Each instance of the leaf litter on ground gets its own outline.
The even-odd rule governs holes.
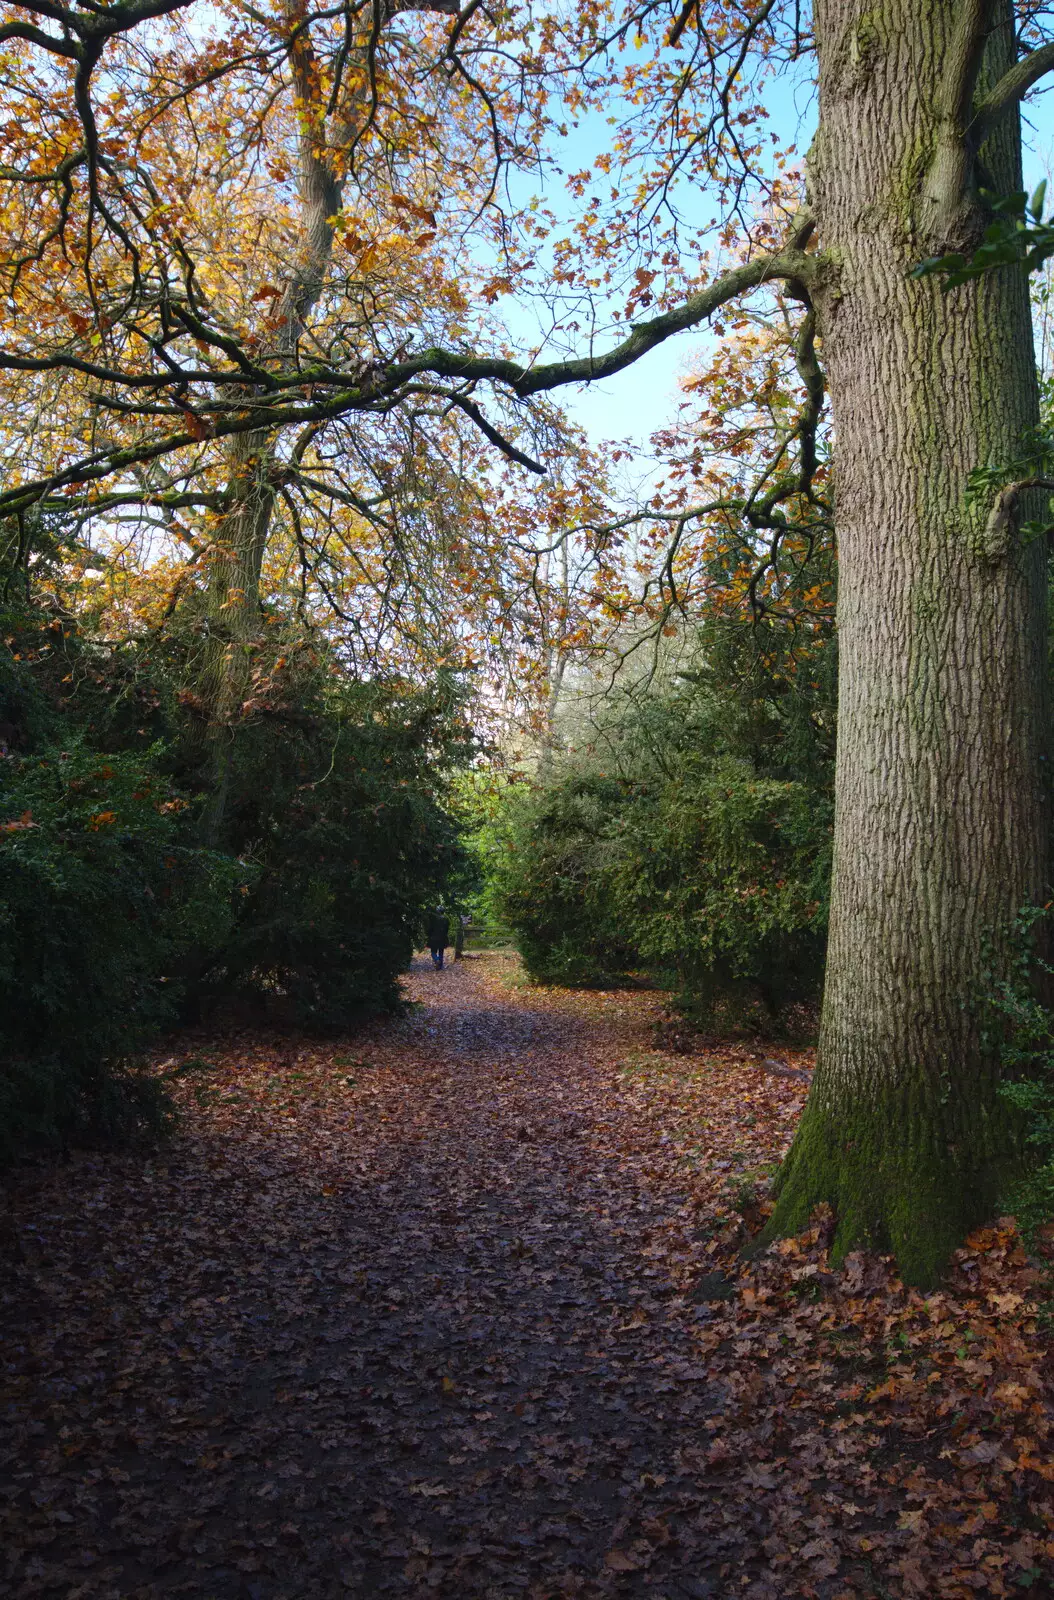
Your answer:
[[[740,1248],[766,1215],[765,1184],[789,1142],[806,1093],[810,1054],[736,1043],[685,1056],[655,1049],[656,995],[524,989],[509,959],[496,956],[435,972],[418,960],[408,985],[419,1006],[409,1017],[333,1045],[262,1034],[188,1039],[157,1063],[182,1110],[179,1134],[154,1156],[83,1154],[9,1175],[1,1237],[5,1430],[0,1448],[0,1595],[95,1600],[174,1595],[239,1600],[359,1595],[581,1597],[975,1596],[1054,1593],[1054,1475],[1050,1341],[1038,1312],[1043,1278],[1005,1219],[971,1237],[939,1292],[905,1291],[886,1259],[859,1253],[831,1268],[828,1218],[748,1262]]]

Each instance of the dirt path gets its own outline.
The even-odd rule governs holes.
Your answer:
[[[544,1010],[498,984],[485,963],[465,961],[437,975],[417,961],[411,987],[427,1009],[377,1038],[327,1062],[318,1054],[277,1063],[271,1103],[240,1103],[239,1069],[183,1078],[196,1124],[143,1180],[135,1161],[79,1161],[80,1221],[46,1213],[49,1198],[61,1207],[62,1178],[40,1198],[40,1245],[29,1244],[34,1293],[23,1322],[37,1409],[43,1384],[48,1420],[20,1420],[30,1495],[18,1497],[38,1528],[40,1551],[19,1566],[12,1593],[55,1593],[78,1581],[86,1594],[240,1595],[630,1593],[646,1589],[693,1597],[716,1592],[694,1552],[668,1542],[670,1516],[708,1516],[693,1470],[704,1424],[722,1401],[693,1348],[692,1330],[709,1310],[686,1305],[668,1271],[672,1244],[692,1258],[694,1210],[678,1186],[661,1195],[640,1176],[642,1129],[629,1142],[613,1068],[636,1044],[648,1000],[564,997]],[[630,1548],[641,1537],[657,1546],[647,1568]],[[711,1559],[720,1566],[720,1527],[707,1528]],[[70,1462],[78,1466],[77,1505],[67,1499]],[[663,1137],[645,1127],[644,1147]]]
[[[423,1010],[342,1050],[262,1040],[192,1045],[177,1082],[187,1121],[161,1159],[79,1157],[64,1167],[21,1176],[11,1190],[16,1248],[3,1295],[9,1384],[0,1478],[7,1502],[0,1595],[274,1600],[337,1596],[754,1596],[968,1591],[837,1587],[839,1530],[891,1526],[892,1501],[862,1525],[856,1499],[869,1471],[866,1423],[839,1443],[844,1481],[837,1485],[817,1440],[816,1414],[837,1411],[829,1394],[800,1410],[795,1433],[772,1397],[786,1390],[787,1332],[755,1314],[724,1328],[726,1283],[714,1270],[728,1218],[714,1212],[715,1185],[786,1142],[803,1091],[734,1056],[659,1078],[646,1027],[654,1003],[646,996],[535,995],[511,990],[497,962],[469,961],[436,975],[418,961],[411,984]]]

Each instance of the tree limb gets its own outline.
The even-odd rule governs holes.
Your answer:
[[[491,443],[510,459],[539,475],[545,476],[547,469],[515,446],[500,433],[489,421],[477,405],[466,396],[454,395],[450,397],[451,403],[463,411],[474,423]]]
[[[979,72],[986,42],[989,0],[960,0],[961,8],[946,61],[943,101],[941,108],[942,117],[955,128],[956,133],[963,134],[969,121]]]
[[[672,335],[700,324],[730,300],[769,281],[794,280],[807,284],[813,283],[827,264],[823,257],[807,255],[801,250],[786,249],[736,267],[674,309],[633,325],[630,335],[604,354],[587,356],[535,366],[523,366],[512,360],[472,356],[435,349],[427,350],[385,370],[385,382],[406,381],[426,371],[439,376],[497,380],[506,383],[521,398],[573,383],[587,383],[607,378],[629,366]]]
[[[698,325],[729,301],[768,282],[814,283],[827,264],[823,258],[789,248],[736,267],[674,309],[635,325],[628,337],[605,353],[539,365],[523,365],[511,359],[431,348],[396,362],[378,363],[356,375],[306,370],[300,392],[284,390],[281,399],[262,396],[210,405],[201,401],[191,430],[180,428],[160,437],[154,431],[133,444],[80,459],[50,476],[0,493],[0,514],[9,514],[56,490],[96,482],[133,465],[163,458],[200,441],[204,427],[212,438],[229,438],[257,429],[301,425],[353,413],[387,409],[424,376],[503,383],[521,398],[576,383],[587,383],[618,373],[674,334]],[[222,374],[210,374],[213,385],[222,382]],[[180,389],[185,393],[185,375],[181,374]],[[324,386],[330,393],[317,395]]]
[[[1021,493],[1030,489],[1040,489],[1054,494],[1054,481],[1040,476],[1033,476],[1007,484],[999,492],[991,508],[982,536],[982,549],[985,559],[991,563],[999,562],[1007,553],[1014,530],[1014,523]]]
[[[982,143],[1002,113],[1021,100],[1042,77],[1054,69],[1054,41],[1031,52],[1011,67],[975,107],[971,129],[978,143]]]

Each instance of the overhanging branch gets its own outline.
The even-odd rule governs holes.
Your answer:
[[[507,384],[521,398],[574,383],[587,383],[607,378],[628,367],[674,334],[699,325],[729,301],[767,282],[796,280],[807,285],[814,282],[823,265],[822,258],[794,249],[788,249],[753,260],[732,270],[687,299],[681,306],[634,325],[628,337],[605,353],[538,365],[523,366],[515,361],[462,355],[435,349],[427,350],[388,370],[402,375],[400,382],[429,371],[437,376],[495,380]]]
[[[112,450],[96,452],[54,474],[0,493],[0,515],[10,515],[48,495],[101,482],[113,474],[150,461],[157,461],[201,442],[202,438],[225,439],[261,428],[276,429],[328,420],[355,412],[375,412],[391,408],[428,377],[498,383],[522,398],[572,384],[597,381],[625,369],[673,335],[699,325],[728,302],[768,282],[789,281],[810,286],[824,268],[824,258],[791,247],[736,267],[672,310],[634,325],[629,335],[605,353],[538,365],[520,363],[512,359],[430,348],[395,362],[377,363],[354,374],[313,370],[303,373],[301,386],[232,403],[199,400],[190,427],[180,427],[159,438],[156,432]],[[179,372],[180,409],[186,414],[187,373]],[[508,442],[494,439],[488,426],[481,431],[508,453]],[[221,386],[223,374],[209,373],[211,387]],[[70,365],[68,355],[56,356],[55,367]],[[536,471],[539,465],[522,456],[522,464]]]
[[[477,405],[466,396],[456,395],[451,397],[451,403],[467,415],[493,445],[509,458],[536,474],[545,476],[546,468],[514,445],[499,432],[488,420]]]

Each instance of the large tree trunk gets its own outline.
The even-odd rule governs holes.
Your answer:
[[[985,1039],[979,998],[1015,910],[1042,895],[1045,884],[1045,540],[1022,540],[1018,522],[988,526],[994,492],[968,504],[965,493],[972,469],[1012,463],[1038,418],[1027,282],[1019,269],[1004,269],[944,295],[933,279],[913,280],[908,272],[922,257],[975,242],[985,221],[973,185],[1007,193],[1021,188],[1019,116],[1008,112],[974,161],[958,90],[971,78],[965,14],[989,10],[981,81],[1000,75],[1013,58],[1008,5],[958,0],[815,0],[822,130],[810,159],[810,198],[834,269],[817,298],[836,434],[840,688],[832,918],[818,1070],[798,1136],[781,1174],[770,1236],[795,1229],[822,1200],[837,1213],[836,1252],[867,1242],[893,1249],[908,1281],[931,1282],[970,1226],[992,1214],[1016,1151],[1014,1128],[997,1094],[997,1064]]]

